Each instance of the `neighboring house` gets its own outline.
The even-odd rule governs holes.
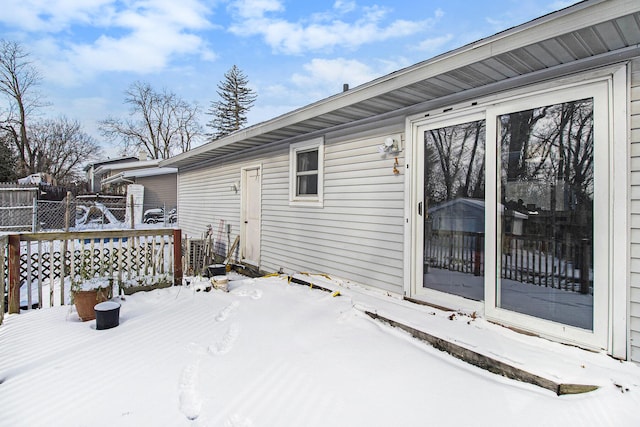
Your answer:
[[[429,218],[427,222],[433,231],[449,231],[467,233],[484,233],[485,229],[485,213],[486,209],[484,200],[480,200],[465,198],[457,198],[432,207],[428,209]],[[508,231],[513,235],[519,236],[523,234],[524,228],[524,221],[528,219],[528,215],[516,210],[506,212],[512,219],[511,223],[512,229]],[[500,213],[504,213],[504,206],[500,204],[498,210]]]
[[[35,173],[19,179],[17,180],[18,184],[23,185],[37,184],[35,185],[43,184],[47,184],[55,186],[56,184],[56,180],[50,174],[41,172],[39,173]]]
[[[177,199],[177,169],[168,167],[163,168],[157,167],[143,169],[137,169],[122,171],[114,174],[102,180],[103,186],[119,188],[126,190],[128,184],[138,184],[144,186],[144,206],[143,211],[150,209],[161,208],[168,212],[170,210],[176,207]]]
[[[138,161],[139,157],[123,157],[121,158],[104,160],[88,164],[84,169],[89,187],[88,190],[91,193],[96,193],[102,191],[101,184],[102,174],[107,170],[108,166],[123,163],[128,163]]]
[[[636,0],[591,0],[574,5],[237,132],[159,163],[178,169],[179,227],[190,237],[200,237],[208,224],[227,223],[232,238],[239,236],[242,261],[266,272],[316,271],[325,273],[407,298],[480,314],[489,320],[567,343],[604,351],[615,357],[640,362],[640,204],[640,41],[640,3]],[[455,197],[481,199],[485,204],[482,252],[476,250],[471,263],[459,255],[460,248],[447,241],[432,242],[426,230],[425,202],[449,200]],[[527,207],[526,236],[515,236],[508,226],[511,203]],[[447,251],[445,262],[430,267],[427,249],[435,245]],[[479,289],[479,293],[464,293],[466,287]]]
[[[177,189],[177,168],[162,168],[158,167],[160,159],[146,160],[146,156],[142,155],[138,157],[129,157],[95,163],[86,167],[87,177],[93,193],[102,193],[114,195],[126,195],[128,184],[139,184],[144,186],[144,210],[155,208],[162,208],[168,211],[176,207]]]

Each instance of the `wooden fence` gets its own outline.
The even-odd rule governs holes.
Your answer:
[[[5,242],[2,248],[7,248],[8,294],[8,313],[16,313],[20,312],[21,300],[26,302],[26,308],[60,305],[64,305],[68,299],[70,282],[78,275],[106,277],[120,284],[127,280],[159,275],[172,278],[174,284],[178,285],[182,283],[182,254],[181,231],[177,229],[158,229],[136,230],[107,230],[80,232],[25,233],[5,236]],[[21,288],[27,295],[20,295]]]
[[[11,232],[32,231],[34,222],[34,214],[37,203],[39,188],[37,185],[27,185],[0,183],[0,230]]]

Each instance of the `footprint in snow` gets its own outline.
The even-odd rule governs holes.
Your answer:
[[[190,342],[187,346],[187,350],[192,354],[198,355],[199,356],[206,355],[207,351],[205,347],[202,345],[196,342]]]
[[[228,418],[225,423],[225,427],[251,427],[254,425],[253,424],[250,419],[244,418],[237,414],[235,414]]]
[[[241,288],[233,292],[235,293],[235,294],[242,297],[249,297],[255,300],[259,299],[263,296],[263,291],[259,289],[253,289]]]
[[[198,418],[202,405],[202,400],[196,388],[196,384],[198,375],[199,367],[198,363],[186,366],[181,375],[179,385],[179,407],[183,414],[190,420],[194,420]]]
[[[214,355],[222,355],[228,353],[232,348],[239,335],[240,331],[239,325],[235,323],[230,325],[228,329],[222,337],[220,341],[216,343],[209,346],[209,352]]]
[[[239,305],[239,301],[234,301],[221,310],[215,318],[216,321],[220,322],[224,321],[236,310]]]

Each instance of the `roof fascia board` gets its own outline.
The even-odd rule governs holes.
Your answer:
[[[166,167],[164,168],[158,167],[154,168],[138,169],[121,172],[122,176],[126,178],[147,177],[165,175],[170,174],[177,173],[177,168],[172,168]]]
[[[345,106],[407,86],[438,75],[508,52],[583,28],[640,11],[638,0],[596,0],[582,2],[564,9],[472,43],[364,84],[340,96],[344,98],[350,96],[350,102],[337,108]],[[566,15],[571,15],[569,19],[562,20]]]
[[[474,101],[481,97],[485,97],[505,91],[568,76],[580,72],[587,72],[605,67],[623,63],[640,56],[640,45],[638,45],[582,59],[510,78],[486,85],[470,89],[409,106],[397,111],[408,116],[443,107],[448,107],[459,102]],[[386,113],[377,117],[376,120],[383,118],[390,113]]]
[[[133,168],[139,169],[143,169],[146,164],[150,167],[157,167],[160,162],[160,159],[153,159],[144,161],[136,160],[129,162],[122,162],[110,165],[103,165],[94,170],[94,175],[100,175],[110,171],[126,169]]]
[[[113,183],[117,183],[123,180],[123,176],[124,172],[119,172],[121,173],[116,174],[104,179],[105,180],[101,180],[100,185],[108,185]]]
[[[136,157],[130,156],[128,157],[124,157],[113,159],[102,160],[87,164],[84,168],[85,172],[92,168],[96,169],[101,166],[104,165],[116,162],[130,161],[129,160],[133,161],[139,159]]]
[[[638,0],[593,0],[579,3],[512,28],[395,72],[336,95],[319,101],[264,122],[260,123],[161,162],[159,166],[172,166],[197,155],[240,141],[279,129],[383,94],[476,62],[557,36],[636,12],[640,10]],[[569,15],[571,19],[560,19]]]
[[[230,161],[236,158],[240,158],[245,154],[250,152],[253,155],[258,155],[264,152],[269,152],[272,147],[283,144],[291,144],[308,140],[324,136],[328,138],[335,138],[341,136],[340,132],[348,129],[349,131],[362,132],[364,128],[369,128],[370,123],[374,122],[382,127],[393,125],[397,118],[402,113],[393,114],[387,113],[382,116],[377,116],[370,118],[363,119],[345,124],[339,125],[329,128],[287,138],[269,143],[224,155],[215,157],[216,162]],[[211,165],[212,159],[202,159],[184,166],[178,165],[178,173],[196,170],[202,167]],[[333,133],[333,135],[328,134]]]
[[[570,75],[579,71],[585,71],[626,61],[632,58],[640,56],[640,46],[635,46],[587,58],[507,79],[494,83],[445,96],[378,115],[289,138],[268,143],[261,147],[267,148],[278,144],[291,143],[333,133],[337,135],[346,130],[351,130],[358,126],[365,126],[375,122],[379,122],[401,116],[408,116],[421,113],[442,107],[475,99],[497,93],[559,77]],[[210,163],[212,159],[202,159],[182,166],[176,163],[179,172],[197,169]],[[216,160],[223,161],[243,154],[250,151],[254,153],[257,148],[251,148],[233,153],[217,157]]]

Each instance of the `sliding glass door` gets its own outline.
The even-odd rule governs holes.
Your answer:
[[[498,281],[497,307],[588,330],[593,330],[593,309],[594,179],[594,100],[590,97],[499,115],[497,119],[499,148],[498,213],[497,247]]]
[[[418,172],[415,181],[416,192],[414,276],[413,295],[452,308],[460,307],[483,308],[487,317],[498,322],[603,348],[607,345],[610,286],[610,251],[609,104],[607,82],[596,83],[521,96],[477,106],[472,110],[419,119],[412,123],[414,164]]]
[[[424,159],[424,225],[423,266],[424,288],[447,293],[479,301],[484,298],[484,281],[485,163],[485,120],[481,118],[434,128],[426,127],[419,129]]]

